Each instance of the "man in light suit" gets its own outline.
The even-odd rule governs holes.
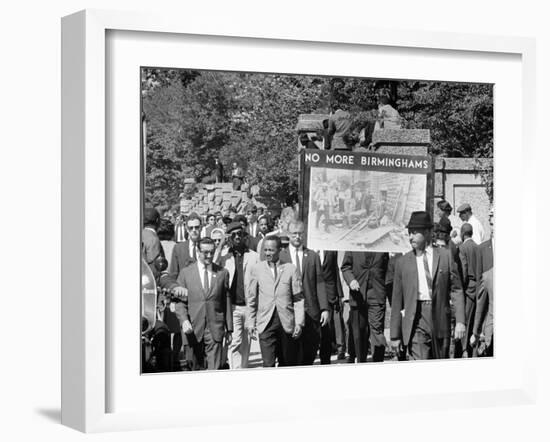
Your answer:
[[[298,352],[298,340],[305,322],[304,313],[304,300],[302,286],[297,268],[292,264],[279,262],[279,255],[281,248],[280,238],[276,236],[270,236],[265,238],[263,245],[263,251],[267,260],[258,262],[252,269],[250,283],[247,292],[249,315],[248,331],[251,336],[258,332],[263,363],[263,367],[274,367],[277,359],[280,366],[292,366],[297,364]]]
[[[186,335],[188,343],[188,352],[187,359],[192,362],[192,370],[216,370],[220,368],[222,363],[222,344],[224,337],[229,341],[233,330],[231,301],[229,294],[229,275],[227,270],[220,267],[212,262],[215,250],[213,239],[205,238],[199,241],[198,261],[182,269],[175,281],[169,276],[163,280],[163,287],[174,291],[177,296],[187,297],[188,302],[177,303],[176,308],[180,310],[179,315],[182,319],[182,331]]]
[[[304,297],[305,321],[300,340],[300,365],[313,365],[319,348],[321,337],[321,329],[329,326],[329,307],[321,265],[319,257],[313,250],[308,249],[303,246],[304,235],[305,231],[303,221],[292,221],[289,225],[289,247],[281,251],[280,256],[281,263],[291,263],[297,268],[302,284]]]
[[[227,228],[226,232],[230,237],[230,248],[227,254],[222,257],[222,266],[229,271],[229,290],[231,298],[233,311],[233,331],[232,338],[229,348],[229,365],[231,369],[247,368],[251,342],[246,327],[248,316],[248,308],[246,304],[246,289],[250,284],[250,275],[252,268],[259,260],[259,256],[255,251],[251,250],[245,245],[242,225],[238,222],[232,222]]]
[[[413,359],[439,359],[448,357],[451,333],[451,311],[450,302],[452,298],[456,316],[455,339],[462,339],[465,334],[464,298],[457,268],[448,249],[431,247],[433,225],[430,215],[423,211],[412,212],[408,225],[409,237],[413,250],[407,253],[396,262],[394,276],[390,330],[392,348],[401,353],[405,347]]]

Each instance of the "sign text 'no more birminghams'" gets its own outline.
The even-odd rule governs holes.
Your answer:
[[[365,170],[405,173],[428,174],[431,168],[431,157],[427,156],[416,156],[389,154],[385,154],[354,152],[347,152],[323,151],[311,149],[307,149],[304,153],[305,165],[311,167],[335,168]]]

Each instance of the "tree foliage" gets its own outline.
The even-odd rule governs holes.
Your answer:
[[[430,128],[434,153],[454,157],[493,157],[493,98],[491,85],[405,81],[396,82],[357,78],[339,78],[227,72],[153,69],[143,69],[142,76],[143,109],[147,123],[147,152],[146,195],[148,202],[154,205],[171,207],[178,203],[185,178],[207,179],[214,174],[214,159],[219,158],[227,172],[234,160],[244,168],[251,183],[259,183],[263,194],[283,202],[294,199],[297,193],[298,174],[296,125],[299,114],[314,113],[327,114],[332,106],[346,108],[354,117],[354,127],[358,129],[376,114],[376,92],[382,84],[394,92],[394,104],[403,118],[404,128]],[[482,171],[490,192],[492,188],[492,171]]]

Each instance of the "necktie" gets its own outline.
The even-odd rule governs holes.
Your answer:
[[[274,274],[274,278],[276,281],[277,277],[277,270],[276,263],[273,263]]]
[[[204,272],[204,290],[207,294],[209,291],[209,283],[208,272],[206,267],[205,265]]]
[[[197,260],[196,245],[193,245],[193,260],[197,261],[195,260]]]
[[[298,249],[296,249],[295,255],[297,270],[298,268],[298,273],[301,279],[302,276],[301,265],[299,256],[298,251]]]
[[[429,267],[428,261],[427,254],[425,251],[423,254],[423,261],[425,273],[426,278],[429,291],[429,295],[431,299],[432,297],[432,285],[433,283],[431,273]]]

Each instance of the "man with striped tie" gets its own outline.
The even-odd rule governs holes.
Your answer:
[[[392,345],[396,350],[401,351],[406,347],[412,359],[435,359],[448,358],[451,330],[451,313],[450,302],[452,298],[456,316],[455,339],[462,339],[466,333],[465,323],[464,298],[457,268],[449,250],[442,248],[432,248],[431,243],[433,224],[429,213],[422,211],[412,212],[408,225],[409,237],[413,250],[397,260],[394,275],[390,329]]]

